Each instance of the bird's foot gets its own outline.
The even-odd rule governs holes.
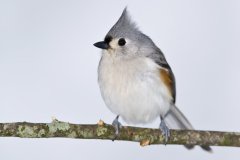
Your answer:
[[[120,130],[122,127],[121,123],[118,121],[119,115],[114,119],[114,122],[113,120],[112,125],[115,129],[115,138],[114,136],[113,141],[119,136],[120,132]]]
[[[170,131],[165,122],[163,118],[161,118],[161,122],[159,127],[162,132],[162,133],[165,138],[165,146],[168,141],[168,139],[170,136]]]

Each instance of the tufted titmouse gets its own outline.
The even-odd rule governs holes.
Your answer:
[[[103,41],[95,43],[94,46],[103,49],[101,58],[98,69],[98,81],[102,96],[108,108],[117,115],[112,124],[116,130],[116,134],[119,134],[119,130],[121,126],[120,122],[118,120],[119,116],[128,123],[132,123],[137,124],[150,122],[159,117],[161,122],[159,127],[165,137],[166,143],[170,135],[169,128],[178,129],[194,129],[190,123],[180,110],[175,105],[176,95],[175,80],[174,75],[162,52],[149,37],[142,33],[131,20],[129,16],[126,7],[121,16],[114,26],[110,30]],[[209,152],[212,149],[208,146],[200,146]],[[190,149],[195,147],[191,145],[185,146]]]

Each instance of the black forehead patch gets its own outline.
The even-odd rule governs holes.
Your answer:
[[[104,40],[105,43],[109,44],[113,38],[112,37],[112,36],[107,35]]]

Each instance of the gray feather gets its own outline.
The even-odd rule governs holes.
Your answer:
[[[141,33],[138,29],[136,25],[131,19],[128,13],[127,9],[126,7],[118,20],[115,24],[110,30],[110,31],[106,34],[115,38],[120,37],[129,37],[127,38],[133,37],[137,37],[135,36]]]
[[[167,124],[169,128],[174,129],[187,129],[191,130],[194,129],[190,122],[187,119],[179,109],[174,105],[172,105],[169,111],[166,115],[164,119]]]
[[[191,124],[179,109],[174,105],[172,105],[169,111],[166,115],[164,119],[167,125],[170,129],[181,129],[194,130],[193,126]],[[201,148],[207,151],[211,152],[213,150],[208,146],[201,146]],[[195,147],[192,145],[185,145],[186,148],[191,149]]]
[[[179,109],[174,105],[172,105],[169,111],[166,115],[164,119],[167,125],[170,129],[186,129],[190,130],[194,128],[193,127],[187,119]],[[192,145],[185,145],[186,148],[191,149],[195,147]]]

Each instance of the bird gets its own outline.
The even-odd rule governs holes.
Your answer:
[[[165,138],[165,142],[166,144],[170,136],[170,129],[186,129],[190,130],[195,129],[180,110],[175,106],[176,98],[176,86],[174,74],[163,53],[155,44],[150,37],[141,32],[134,21],[133,22],[130,16],[127,7],[125,7],[120,17],[106,35],[103,41],[94,43],[95,47],[102,49],[102,52],[98,67],[98,82],[101,94],[102,97],[106,105],[116,116],[112,123],[112,124],[115,129],[115,134],[118,135],[122,126],[119,120],[120,116],[127,124],[144,124],[149,123],[158,118],[160,119],[160,123],[159,128],[162,132]],[[200,146],[207,151],[211,151],[210,146]],[[186,148],[191,149],[195,146],[186,144]]]

